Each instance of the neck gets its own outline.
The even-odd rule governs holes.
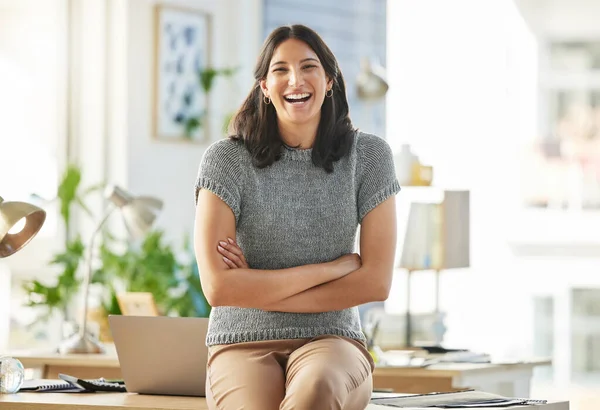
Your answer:
[[[297,147],[301,149],[307,149],[312,148],[315,140],[319,123],[319,119],[316,121],[303,124],[295,124],[285,123],[278,121],[279,132],[284,143],[291,147]]]

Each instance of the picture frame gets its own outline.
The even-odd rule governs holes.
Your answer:
[[[155,5],[154,24],[155,44],[154,61],[153,132],[155,139],[170,142],[182,142],[203,143],[209,140],[208,123],[209,99],[201,84],[198,73],[202,69],[211,65],[211,17],[208,13],[194,9],[162,5]],[[189,131],[191,125],[195,125],[193,131]]]
[[[117,295],[117,299],[122,315],[143,316],[160,316],[152,293],[148,292],[127,292]]]

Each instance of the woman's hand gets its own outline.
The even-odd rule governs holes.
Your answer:
[[[219,241],[219,244],[217,248],[218,252],[221,254],[224,261],[230,269],[243,268],[248,269],[249,267],[244,256],[242,251],[234,240],[228,237],[226,241]]]
[[[232,269],[241,268],[249,269],[249,267],[244,256],[242,251],[237,243],[232,238],[227,238],[227,241],[220,241],[217,248],[227,266]],[[362,261],[360,255],[356,253],[344,255],[328,263],[334,268],[334,276],[332,279],[340,278],[358,269],[362,266]]]

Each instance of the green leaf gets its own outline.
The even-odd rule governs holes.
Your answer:
[[[191,138],[194,131],[202,125],[202,116],[197,116],[199,117],[194,117],[188,118],[185,122],[185,128],[184,130],[186,138]]]
[[[81,173],[80,168],[73,164],[69,164],[65,172],[62,177],[58,188],[57,195],[60,201],[60,213],[67,229],[69,228],[70,222],[70,217],[71,205],[75,199],[77,194],[77,190],[81,181]]]
[[[101,245],[99,254],[102,264],[102,268],[95,271],[93,279],[94,283],[103,283],[105,295],[103,306],[107,311],[111,311],[111,294],[117,287],[122,288],[129,292],[151,292],[160,311],[165,314],[172,313],[181,316],[196,316],[206,314],[209,310],[201,288],[198,273],[194,274],[192,265],[183,265],[177,260],[176,253],[171,245],[166,242],[162,231],[155,230],[148,233],[140,243],[127,243],[123,251],[116,252],[106,244]],[[186,293],[180,296],[172,296],[173,288],[186,288]],[[185,252],[193,252],[189,241],[184,241]]]
[[[229,125],[232,119],[235,114],[235,112],[231,112],[225,116],[223,122],[223,126],[222,130],[224,134],[227,134],[229,127]]]
[[[205,68],[207,69],[202,69],[198,71],[198,73],[200,84],[205,93],[209,93],[212,88],[213,84],[215,78],[218,74],[217,70],[210,68]]]
[[[47,284],[35,280],[24,283],[23,288],[27,294],[27,305],[38,307],[45,311],[42,317],[49,317],[54,311],[67,312],[70,304],[76,296],[82,280],[77,276],[85,259],[85,253],[86,247],[79,236],[71,237],[75,234],[71,230],[72,224],[71,219],[75,206],[79,207],[85,215],[92,217],[92,213],[84,200],[90,194],[102,188],[105,184],[101,183],[93,185],[84,189],[81,185],[82,179],[81,168],[76,164],[70,163],[66,168],[61,177],[57,191],[57,198],[59,202],[60,213],[67,234],[64,249],[54,254],[48,263],[60,270],[55,282]]]
[[[203,69],[198,70],[198,76],[200,84],[205,93],[210,93],[214,84],[215,78],[219,76],[230,77],[234,75],[237,71],[239,67],[234,67],[217,69],[210,67]]]

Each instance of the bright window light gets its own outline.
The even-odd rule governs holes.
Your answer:
[[[2,115],[0,138],[0,194],[7,200],[30,202],[34,193],[46,198],[55,198],[58,183],[59,159],[59,147],[62,140],[60,109],[60,72],[62,65],[60,49],[64,28],[60,27],[60,20],[55,16],[58,12],[57,1],[49,1],[42,4],[30,2],[16,2],[0,0],[0,86],[0,111]],[[55,237],[57,230],[57,219],[54,210],[48,210],[46,222],[40,234]]]

